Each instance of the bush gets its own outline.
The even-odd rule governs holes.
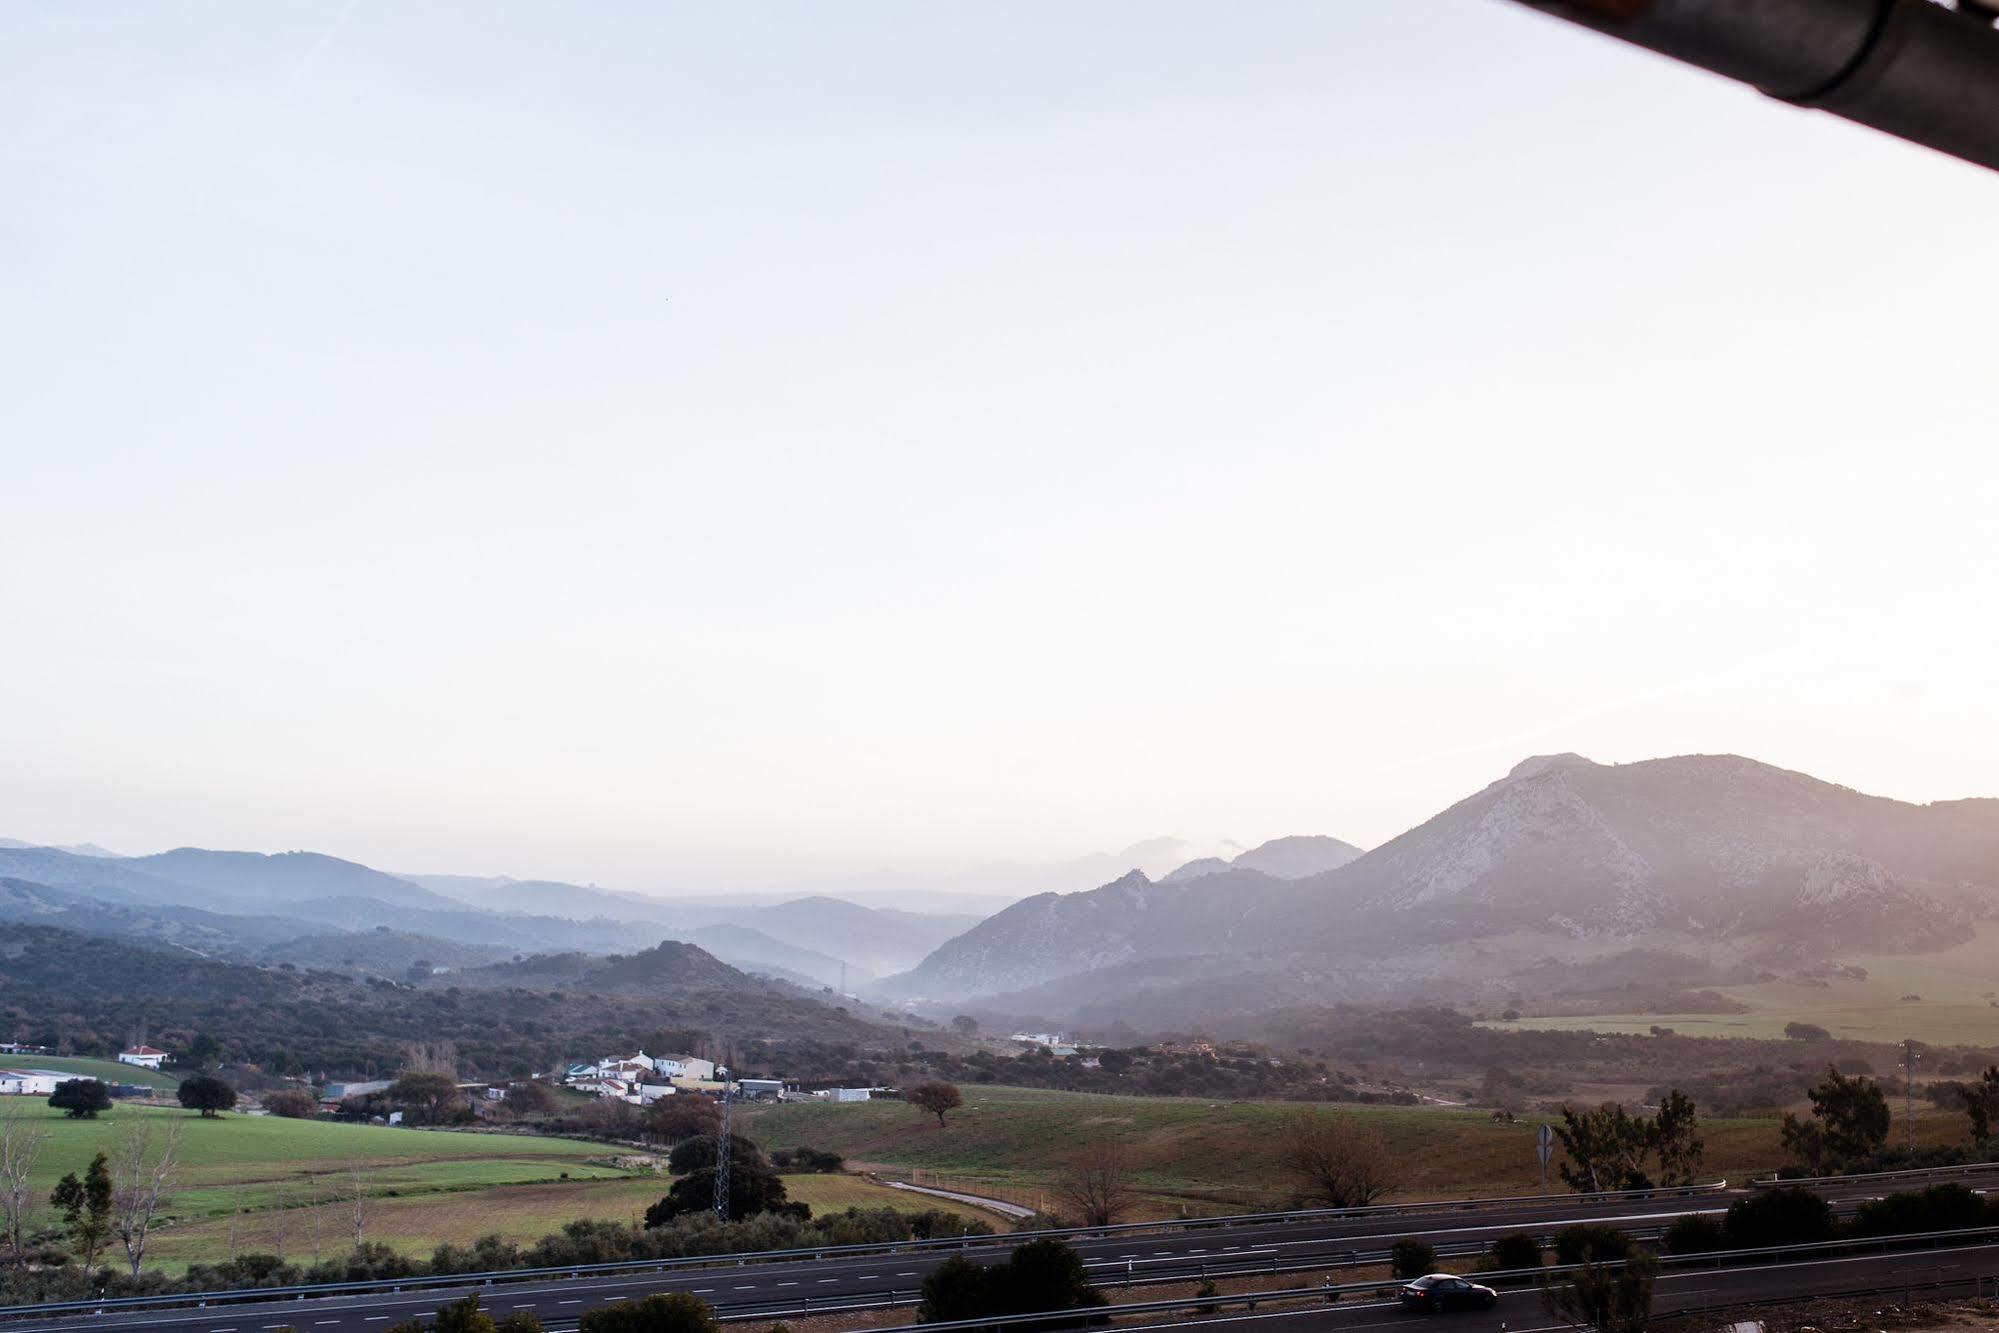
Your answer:
[[[1786,1024],[1783,1031],[1786,1038],[1803,1041],[1826,1041],[1831,1039],[1831,1033],[1825,1028],[1815,1024],[1794,1021]]]
[[[1677,1219],[1666,1228],[1662,1236],[1662,1244],[1666,1253],[1676,1255],[1712,1252],[1726,1249],[1729,1243],[1725,1227],[1720,1219],[1708,1214],[1686,1214]]]
[[[1543,1263],[1542,1247],[1538,1238],[1531,1233],[1519,1232],[1497,1238],[1478,1265],[1479,1271],[1509,1271],[1539,1268]]]
[[[313,1117],[318,1111],[318,1102],[307,1092],[297,1089],[284,1089],[264,1095],[262,1102],[265,1110],[273,1115],[285,1118],[304,1119]]]
[[[1620,1229],[1607,1225],[1586,1223],[1568,1226],[1556,1234],[1554,1247],[1557,1264],[1566,1266],[1584,1263],[1607,1263],[1628,1259],[1636,1247],[1630,1237]]]
[[[1922,1190],[1897,1193],[1861,1204],[1852,1223],[1853,1233],[1863,1236],[1905,1234],[1973,1228],[1992,1222],[1992,1214],[1984,1198],[1964,1185],[1953,1182],[1934,1185]]]
[[[1434,1248],[1427,1242],[1413,1238],[1404,1238],[1396,1241],[1391,1248],[1391,1275],[1400,1278],[1410,1278],[1422,1276],[1436,1270],[1437,1260]]]
[[[1091,1287],[1079,1256],[1067,1245],[1055,1239],[1041,1239],[1017,1247],[1006,1262],[986,1268],[958,1255],[946,1260],[924,1280],[918,1320],[927,1323],[1099,1306],[1105,1299]]]
[[[771,1165],[781,1171],[803,1173],[838,1174],[844,1169],[844,1158],[839,1154],[802,1146],[797,1148],[776,1150],[770,1154]]]
[[[608,1305],[583,1313],[578,1333],[719,1333],[720,1327],[708,1305],[692,1295],[681,1292],[653,1294],[639,1301]]]
[[[1829,1202],[1805,1187],[1785,1186],[1759,1192],[1730,1205],[1723,1223],[1731,1248],[1747,1249],[1830,1240],[1837,1226]]]

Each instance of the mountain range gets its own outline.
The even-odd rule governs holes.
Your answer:
[[[1607,766],[1571,754],[1526,759],[1505,776],[1382,846],[1304,875],[1284,879],[1244,859],[1190,867],[1157,881],[1135,872],[1083,893],[1037,895],[993,915],[884,987],[901,998],[1062,1020],[1186,1021],[1248,1007],[1365,998],[1489,999],[1510,994],[1553,962],[1580,963],[1628,955],[1680,978],[1813,969],[1845,954],[1918,951],[1959,941],[1971,919],[1999,911],[1999,800],[1967,800],[1918,805],[1876,797],[1737,756],[1687,756]]]

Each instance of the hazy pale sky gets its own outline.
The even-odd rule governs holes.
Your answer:
[[[1378,843],[1537,752],[1577,749],[1603,761],[1732,750],[1908,800],[1999,793],[1991,313],[1999,270],[1992,175],[1606,42],[1500,0],[1054,4],[12,4],[0,26],[0,620],[0,835],[52,841],[325,849],[395,869],[561,876],[641,887],[707,887],[869,867],[1066,856],[1164,833],[1251,841],[1301,831]]]

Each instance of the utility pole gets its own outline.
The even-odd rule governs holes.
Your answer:
[[[730,1176],[731,1118],[732,1102],[730,1091],[734,1070],[724,1067],[717,1144],[715,1156],[715,1177],[713,1199],[713,1209],[719,1219],[725,1222],[729,1220],[730,1206]],[[723,1052],[726,1059],[726,1045]]]

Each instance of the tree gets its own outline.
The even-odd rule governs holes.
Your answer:
[[[47,1137],[43,1127],[20,1115],[13,1102],[0,1109],[0,1237],[7,1243],[12,1265],[17,1271],[26,1265],[26,1221],[30,1214],[31,1198],[29,1179]]]
[[[1801,1186],[1785,1186],[1757,1192],[1730,1205],[1723,1222],[1732,1248],[1749,1249],[1830,1240],[1838,1226],[1830,1204],[1820,1195]]]
[[[289,1088],[266,1094],[263,1098],[263,1107],[271,1114],[282,1118],[307,1119],[317,1114],[320,1105],[309,1092],[299,1089]]]
[[[1436,1270],[1437,1258],[1434,1248],[1427,1242],[1414,1238],[1402,1238],[1392,1244],[1390,1254],[1392,1276],[1403,1278],[1419,1277]]]
[[[1543,1286],[1544,1303],[1550,1314],[1573,1327],[1596,1329],[1600,1333],[1643,1333],[1650,1326],[1653,1288],[1658,1263],[1648,1252],[1634,1249],[1623,1260],[1607,1262],[1588,1260],[1562,1278],[1548,1280]]]
[[[951,1021],[951,1025],[954,1030],[962,1035],[969,1036],[976,1035],[979,1030],[979,1025],[976,1019],[968,1015],[961,1014],[954,1017]]]
[[[713,1136],[720,1128],[720,1111],[716,1102],[704,1096],[675,1095],[654,1101],[644,1112],[644,1131],[647,1137],[657,1142],[672,1145],[703,1135]]]
[[[606,1305],[584,1313],[580,1319],[579,1333],[719,1333],[719,1325],[708,1305],[686,1292],[655,1293],[638,1301]]]
[[[1587,1262],[1606,1263],[1618,1261],[1629,1256],[1636,1247],[1630,1237],[1620,1229],[1605,1224],[1579,1223],[1564,1228],[1554,1236],[1555,1263],[1566,1266]]]
[[[695,1171],[712,1169],[716,1163],[719,1135],[710,1134],[686,1140],[676,1145],[668,1155],[668,1169],[673,1175],[684,1175]],[[731,1163],[751,1163],[760,1167],[767,1166],[760,1146],[745,1137],[733,1133],[729,1136]]]
[[[1826,1080],[1807,1093],[1822,1130],[1826,1155],[1837,1161],[1855,1164],[1876,1156],[1885,1144],[1890,1126],[1890,1111],[1882,1090],[1873,1080],[1860,1075],[1848,1076],[1829,1065]]]
[[[198,1074],[182,1081],[175,1093],[182,1107],[199,1111],[203,1118],[213,1118],[220,1112],[233,1109],[238,1099],[237,1090],[221,1078],[210,1075]]]
[[[785,1182],[760,1160],[732,1160],[729,1168],[728,1215],[733,1220],[770,1212],[784,1212],[803,1218],[809,1214],[808,1205],[788,1202]],[[666,1196],[651,1205],[643,1216],[646,1228],[660,1227],[678,1216],[706,1212],[713,1206],[716,1172],[712,1165],[692,1172],[673,1183]]]
[[[1784,1036],[1788,1039],[1803,1041],[1826,1041],[1831,1039],[1831,1034],[1827,1029],[1821,1026],[1804,1022],[1794,1021],[1786,1024],[1783,1030]]]
[[[1056,1193],[1081,1225],[1102,1227],[1115,1224],[1133,1203],[1134,1192],[1126,1173],[1122,1150],[1115,1141],[1106,1141],[1071,1155]]]
[[[428,980],[433,974],[433,965],[429,959],[418,959],[411,962],[406,969],[405,978],[412,985],[420,984]]]
[[[1700,1167],[1704,1153],[1704,1143],[1696,1131],[1697,1115],[1694,1099],[1676,1089],[1667,1093],[1652,1124],[1651,1145],[1659,1163],[1658,1182],[1670,1186],[1693,1184]]]
[[[367,1187],[366,1166],[359,1158],[348,1161],[347,1182],[349,1217],[353,1242],[358,1251],[364,1244],[369,1202]]]
[[[1787,1111],[1783,1116],[1780,1132],[1780,1141],[1784,1149],[1793,1155],[1815,1176],[1822,1170],[1826,1147],[1824,1131],[1818,1120],[1808,1118],[1802,1119]]]
[[[1552,1128],[1566,1155],[1558,1170],[1564,1182],[1579,1192],[1588,1193],[1647,1187],[1650,1183],[1643,1170],[1645,1156],[1653,1137],[1652,1125],[1644,1118],[1631,1116],[1619,1104],[1607,1102],[1592,1110],[1580,1112],[1563,1106],[1560,1125]]]
[[[221,1053],[221,1046],[218,1040],[208,1033],[198,1033],[190,1041],[185,1053],[187,1062],[198,1069],[205,1068],[217,1061]]]
[[[924,1111],[936,1116],[940,1128],[945,1126],[947,1113],[962,1106],[962,1096],[958,1088],[953,1084],[941,1081],[931,1081],[916,1086],[907,1090],[904,1095],[906,1101]]]
[[[994,1313],[990,1269],[961,1256],[952,1256],[935,1268],[925,1278],[921,1287],[922,1297],[917,1316],[919,1323],[943,1323],[984,1317]]]
[[[50,1197],[52,1205],[62,1213],[66,1229],[76,1247],[86,1274],[93,1270],[98,1255],[110,1237],[113,1207],[113,1187],[107,1154],[99,1152],[94,1157],[81,1181],[73,1172],[65,1175],[54,1188]]]
[[[1957,1085],[1956,1092],[1965,1104],[1966,1113],[1970,1121],[1972,1137],[1981,1143],[1990,1138],[1995,1112],[1999,1112],[1999,1064],[1985,1068],[1975,1083]]]
[[[958,1255],[945,1261],[924,1280],[918,1320],[925,1323],[1092,1307],[1104,1304],[1104,1298],[1090,1286],[1082,1261],[1074,1250],[1052,1237],[1018,1246],[1004,1263],[985,1268]]]
[[[557,1098],[545,1083],[530,1080],[509,1085],[504,1105],[510,1115],[516,1119],[542,1118],[554,1114],[558,1108]],[[676,1098],[666,1098],[662,1101],[670,1101]]]
[[[66,1112],[70,1119],[95,1119],[100,1112],[110,1109],[112,1103],[108,1087],[104,1082],[94,1079],[74,1079],[61,1082],[47,1100],[49,1106]]]
[[[1667,1227],[1662,1234],[1662,1245],[1667,1253],[1677,1255],[1712,1252],[1727,1248],[1728,1238],[1724,1223],[1710,1214],[1694,1213],[1682,1215]]]
[[[995,1293],[1007,1314],[1024,1314],[1102,1305],[1105,1299],[1092,1287],[1080,1256],[1066,1243],[1050,1238],[1033,1241],[1015,1248],[1009,1260],[995,1271]]]
[[[113,1167],[112,1226],[125,1248],[131,1274],[136,1277],[140,1272],[150,1230],[174,1169],[182,1121],[168,1119],[157,1155],[153,1151],[153,1120],[141,1117],[121,1127],[115,1147],[116,1155]]]
[[[462,1099],[453,1077],[440,1072],[411,1072],[400,1076],[385,1092],[387,1099],[404,1110],[409,1119],[420,1124],[437,1124],[451,1118],[450,1113],[461,1105]]]
[[[1347,1112],[1314,1109],[1297,1112],[1285,1127],[1280,1159],[1292,1177],[1300,1201],[1334,1208],[1365,1207],[1389,1193],[1393,1160],[1382,1132]]]

